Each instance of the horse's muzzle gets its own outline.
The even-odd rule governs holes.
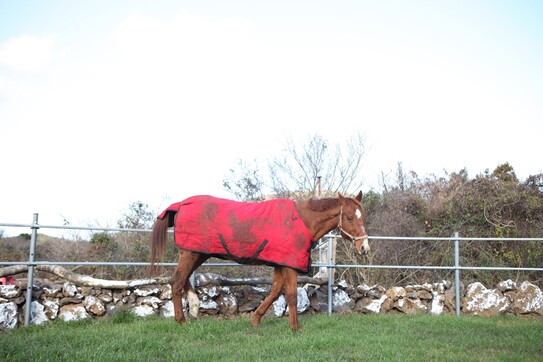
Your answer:
[[[358,253],[362,255],[369,254],[367,253],[371,250],[370,249],[369,243],[367,235],[364,237],[357,237],[355,240],[355,247]]]

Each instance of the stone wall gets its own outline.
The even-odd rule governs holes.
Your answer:
[[[169,284],[154,284],[124,289],[112,289],[78,286],[70,282],[63,283],[36,281],[33,291],[33,300],[31,308],[31,324],[42,324],[54,320],[72,321],[87,318],[106,318],[117,310],[132,310],[137,316],[159,315],[166,317],[173,317],[173,305],[171,299],[171,288]],[[333,287],[333,311],[337,313],[398,314],[425,314],[438,315],[455,313],[455,294],[451,282],[443,281],[438,283],[386,288],[379,285],[365,285],[351,286],[342,281]],[[462,313],[489,316],[504,314],[543,317],[543,293],[539,287],[526,281],[518,284],[510,280],[498,284],[495,289],[488,289],[480,283],[473,283],[467,286],[462,296]],[[197,287],[200,300],[200,314],[231,316],[241,315],[253,312],[268,293],[269,287],[239,286],[210,286]],[[22,281],[12,285],[0,286],[0,329],[11,329],[24,324],[24,310],[26,287]],[[297,312],[301,314],[321,313],[327,311],[328,296],[326,286],[310,286],[298,289],[298,299]],[[282,295],[270,308],[269,316],[280,317],[289,313],[285,300]]]

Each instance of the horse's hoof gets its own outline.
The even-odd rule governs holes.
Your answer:
[[[253,328],[257,328],[259,326],[260,322],[260,320],[255,318],[254,317],[251,321],[251,324]]]

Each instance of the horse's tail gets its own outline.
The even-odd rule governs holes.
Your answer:
[[[173,221],[175,213],[170,211],[166,213],[165,217],[161,219],[157,219],[153,226],[152,231],[151,238],[150,271],[150,275],[153,275],[157,270],[156,266],[157,262],[161,263],[164,259],[165,249],[166,251],[167,233],[168,227],[173,226]]]

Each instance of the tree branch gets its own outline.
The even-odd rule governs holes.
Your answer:
[[[147,279],[141,279],[121,281],[114,281],[94,278],[89,276],[79,274],[72,272],[61,266],[55,265],[39,265],[34,268],[39,271],[47,272],[51,273],[77,285],[82,286],[103,288],[116,289],[125,289],[152,284],[166,284],[171,282],[171,277],[159,277]],[[272,278],[230,278],[212,273],[199,273],[195,275],[195,284],[198,286],[204,286],[213,285],[217,286],[258,285],[263,284],[272,285]],[[0,269],[0,277],[28,272],[28,265],[17,265],[3,268]],[[321,285],[328,283],[326,279],[321,279],[304,276],[298,276],[298,284],[304,284],[308,283],[312,284]]]

